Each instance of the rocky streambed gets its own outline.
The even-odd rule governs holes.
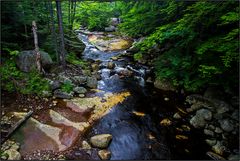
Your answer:
[[[117,160],[136,159],[235,159],[239,157],[238,139],[239,131],[239,124],[238,99],[232,97],[227,100],[215,96],[219,91],[206,91],[204,95],[189,95],[170,89],[162,82],[154,82],[154,77],[152,73],[152,68],[141,64],[135,64],[125,49],[130,48],[132,41],[128,38],[122,38],[113,34],[79,31],[77,33],[79,38],[86,46],[82,56],[91,63],[88,69],[83,70],[78,67],[69,65],[65,71],[58,68],[53,68],[46,77],[51,86],[51,92],[45,92],[45,98],[33,96],[14,97],[16,96],[4,92],[3,110],[1,124],[7,128],[25,116],[28,111],[33,110],[33,115],[0,147],[3,152],[2,159],[15,159],[72,160],[89,159],[93,160],[106,159]],[[63,92],[60,87],[65,83],[72,84],[73,88],[70,92]],[[153,86],[164,87],[164,91],[158,89]]]

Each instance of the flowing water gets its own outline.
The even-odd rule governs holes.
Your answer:
[[[110,59],[127,51],[104,52],[99,50],[88,41],[87,35],[78,33],[78,37],[86,46],[82,56],[87,60],[100,61],[100,70],[98,71],[101,75],[101,80],[98,81],[98,89],[100,92],[94,93],[93,96],[103,97],[104,94],[109,93],[114,94],[122,92],[129,92],[130,96],[126,98],[123,102],[116,105],[104,116],[97,121],[84,135],[78,130],[82,122],[86,121],[90,116],[90,110],[86,113],[81,113],[81,111],[74,111],[72,106],[60,102],[57,107],[38,114],[38,119],[31,118],[15,133],[14,138],[21,143],[20,151],[22,155],[38,150],[43,150],[64,151],[69,149],[79,140],[87,140],[92,136],[98,134],[108,133],[112,134],[113,138],[108,148],[111,152],[111,160],[138,159],[205,159],[206,146],[201,140],[201,136],[196,133],[183,132],[179,133],[188,136],[188,140],[176,140],[176,128],[179,123],[172,121],[175,126],[164,126],[160,125],[160,121],[167,118],[171,118],[176,111],[176,107],[183,106],[184,96],[171,92],[165,92],[159,91],[154,88],[152,83],[148,83],[144,80],[153,74],[149,67],[133,63],[129,58],[123,57],[115,61]],[[116,63],[114,69],[107,68],[107,64],[111,61]],[[130,76],[122,76],[122,73],[129,73],[130,70],[133,74]],[[170,101],[166,101],[166,96]]]
[[[110,111],[111,112],[97,122],[90,132],[87,137],[90,137],[96,134],[109,133],[113,135],[113,140],[108,148],[111,152],[111,160],[138,159],[187,159],[191,158],[200,159],[204,159],[204,151],[201,155],[201,148],[205,146],[197,142],[194,143],[196,149],[192,148],[193,145],[187,144],[183,141],[178,146],[175,142],[175,134],[171,128],[160,126],[159,121],[164,118],[169,118],[173,115],[177,105],[181,104],[184,98],[179,95],[169,92],[162,93],[154,89],[152,84],[145,83],[147,76],[151,74],[151,70],[147,67],[142,65],[137,65],[133,63],[126,57],[121,58],[120,61],[113,61],[117,66],[111,70],[106,68],[106,63],[113,60],[109,59],[126,51],[110,52],[104,52],[100,51],[87,40],[87,35],[79,34],[79,38],[87,46],[83,54],[85,59],[100,60],[101,62],[100,66],[102,67],[100,71],[102,78],[98,83],[98,89],[108,92],[116,93],[123,91],[130,91],[131,95],[123,103],[119,104]],[[133,71],[134,75],[133,77],[127,77],[121,78],[117,73],[125,69]],[[164,101],[165,96],[171,99],[168,102]],[[185,150],[183,145],[187,145]]]

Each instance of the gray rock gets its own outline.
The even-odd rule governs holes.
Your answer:
[[[231,115],[231,118],[237,121],[239,121],[239,110],[237,108],[236,111],[235,109]]]
[[[84,140],[82,143],[82,149],[87,149],[87,150],[91,149],[91,147],[88,142]]]
[[[223,132],[221,128],[217,127],[216,128],[214,132],[218,134],[222,133]]]
[[[16,63],[18,67],[21,71],[28,72],[30,72],[32,70],[37,69],[36,66],[36,53],[32,50],[27,50],[29,51],[24,51],[20,52],[16,59]],[[43,51],[40,51],[41,57],[42,67],[45,69],[50,67],[53,63],[53,62],[49,54]]]
[[[105,27],[105,31],[108,32],[112,32],[116,31],[116,27],[114,26],[108,26],[110,27]]]
[[[107,148],[109,144],[112,139],[112,135],[110,134],[99,134],[101,135],[96,135],[90,138],[90,141],[93,146],[99,148]]]
[[[154,83],[154,87],[165,91],[175,91],[176,90],[174,86],[168,81],[156,79]]]
[[[196,128],[203,128],[206,124],[206,122],[203,117],[198,117],[200,116],[197,115],[193,116],[190,120],[190,124]]]
[[[113,17],[115,18],[110,18],[110,24],[113,26],[117,26],[120,22],[120,18],[117,18]]]
[[[78,94],[84,94],[88,91],[83,87],[76,87],[72,90]]]
[[[48,91],[45,91],[45,90],[41,92],[42,97],[51,97],[52,96],[52,92]]]
[[[178,112],[174,114],[173,117],[175,119],[181,119],[182,118],[180,114]]]
[[[81,85],[85,84],[87,80],[87,77],[85,76],[74,76],[73,78],[76,82],[77,83]]]
[[[95,77],[88,77],[87,80],[87,86],[91,88],[97,88],[98,81],[97,80]]]
[[[204,129],[204,134],[208,135],[213,137],[214,136],[214,132],[210,130],[206,129]]]
[[[203,108],[202,104],[201,103],[195,103],[191,105],[191,107],[186,109],[187,112],[192,112],[200,109]]]
[[[223,155],[226,150],[227,150],[226,146],[225,146],[221,143],[223,142],[217,141],[216,145],[212,146],[212,150],[216,153],[220,155]]]
[[[216,139],[206,139],[205,141],[208,145],[212,146],[216,145],[217,141]]]
[[[59,74],[57,78],[61,83],[69,83],[73,84],[72,80],[68,77],[63,74]]]
[[[201,109],[197,111],[196,114],[197,115],[200,117],[201,117],[205,120],[210,121],[212,118],[212,112],[206,109]]]
[[[98,151],[98,155],[101,159],[102,160],[109,160],[111,157],[111,152],[108,150],[104,150],[106,149]]]
[[[59,89],[58,89],[54,91],[54,97],[59,98],[65,99],[69,99],[73,98],[73,93],[72,92],[70,93],[64,92]]]
[[[9,149],[4,152],[4,153],[8,155],[8,160],[20,160],[21,159],[21,155],[17,150],[13,149]]]
[[[50,81],[50,86],[52,90],[55,90],[61,87],[61,83],[57,80],[53,80],[55,81]]]
[[[115,63],[114,63],[110,61],[109,63],[108,61],[107,68],[110,69],[114,69],[115,65]]]
[[[232,122],[232,121],[229,120],[229,119],[225,119],[223,120],[219,120],[220,125],[223,130],[227,132],[231,132],[234,128],[234,126]]]

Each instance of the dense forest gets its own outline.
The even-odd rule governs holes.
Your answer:
[[[224,1],[210,1],[206,0],[190,1],[178,1],[174,0],[162,1],[89,1],[67,0],[45,1],[24,0],[20,1],[1,1],[1,111],[5,119],[1,119],[1,126],[6,130],[1,131],[4,140],[1,144],[1,159],[8,159],[100,159],[137,159],[239,159],[239,94],[239,2],[234,0]],[[46,136],[34,135],[30,130],[34,123]],[[120,127],[121,121],[129,111],[133,111],[126,122],[134,122],[132,126],[125,124]],[[50,141],[46,141],[46,145],[34,144],[32,140],[38,139],[40,143],[45,141],[47,136]],[[123,110],[120,112],[109,112],[115,106]],[[14,142],[19,149],[9,149]],[[130,151],[125,151],[122,145],[123,141]],[[112,118],[119,118],[119,123],[113,123]],[[130,136],[124,142],[122,135]],[[151,143],[142,136],[146,134],[149,138]],[[140,126],[133,117],[141,120]],[[15,113],[26,112],[25,116]],[[134,136],[141,139],[142,141],[134,140]],[[85,141],[90,138],[91,146]],[[79,147],[83,148],[80,152],[76,152]],[[138,127],[148,130],[142,132]],[[54,128],[61,130],[58,134]],[[104,149],[96,152],[96,148]],[[151,147],[146,151],[145,146]],[[126,144],[131,141],[132,146]],[[104,121],[96,123],[99,119]],[[68,108],[64,113],[63,108]],[[60,140],[55,140],[57,135]],[[122,139],[116,139],[115,135]],[[40,114],[45,112],[46,116]],[[196,138],[199,142],[195,144]]]

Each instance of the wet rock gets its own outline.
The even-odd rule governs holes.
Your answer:
[[[119,67],[115,69],[115,71],[118,75],[122,76],[120,75],[125,76],[129,77],[133,75],[133,72],[125,68]]]
[[[82,149],[89,149],[87,150],[91,149],[91,145],[86,141],[84,140],[82,143]]]
[[[176,135],[176,137],[175,138],[179,140],[188,140],[188,137],[184,135]]]
[[[208,145],[212,146],[216,145],[217,141],[216,139],[207,139],[205,140]]]
[[[111,157],[111,152],[107,150],[103,149],[105,150],[101,150],[98,152],[98,156],[103,160],[109,160]]]
[[[95,63],[91,65],[93,71],[98,71],[99,69],[99,65]]]
[[[227,148],[221,143],[223,142],[217,141],[216,145],[212,146],[212,150],[216,153],[220,155],[223,155]]]
[[[214,160],[226,160],[226,159],[219,155],[215,153],[209,151],[209,152],[206,153],[206,155],[207,155]]]
[[[17,150],[13,149],[9,149],[4,152],[4,153],[8,155],[8,160],[20,160],[21,159],[21,155],[20,154]]]
[[[164,101],[169,101],[169,98],[166,97],[165,96]]]
[[[37,69],[36,64],[36,55],[35,51],[31,50],[27,50],[29,51],[24,51],[20,52],[18,56],[17,55],[16,63],[19,69],[24,72],[30,72],[32,70]],[[43,51],[40,51],[42,66],[45,69],[50,67],[53,63],[53,62],[49,54]]]
[[[87,86],[90,88],[97,88],[98,81],[97,81],[96,77],[88,77],[87,80]]]
[[[117,61],[118,59],[118,57],[111,57],[111,58],[113,61]]]
[[[181,126],[183,130],[188,132],[192,129],[187,125],[183,125]]]
[[[115,65],[116,64],[112,62],[108,62],[107,67],[109,69],[114,69]]]
[[[160,123],[160,125],[165,126],[170,126],[172,123],[172,121],[166,118],[167,119],[163,119]]]
[[[76,87],[72,90],[78,94],[84,94],[88,91],[83,87]]]
[[[181,119],[182,118],[180,114],[178,112],[174,114],[173,117],[175,119]]]
[[[206,120],[205,122],[204,118],[200,117],[197,115],[196,115],[190,119],[190,124],[196,128],[203,128],[206,124]]]
[[[101,135],[96,135],[90,138],[90,141],[93,146],[99,148],[104,148],[108,147],[109,144],[112,139],[112,135],[110,134],[99,134]]]
[[[54,91],[54,95],[56,98],[69,99],[73,98],[73,93],[72,92],[70,93],[64,92],[59,89],[58,89]]]
[[[61,83],[59,81],[55,80],[56,81],[50,81],[50,86],[52,90],[55,90],[61,87]]]
[[[154,87],[165,91],[175,91],[176,90],[174,86],[172,84],[171,85],[169,81],[156,79],[154,83]]]
[[[201,117],[206,120],[209,121],[212,119],[212,112],[206,109],[201,109],[197,111],[196,114],[197,115],[200,117]]]
[[[234,126],[232,122],[228,119],[223,119],[225,120],[219,120],[220,125],[223,130],[227,132],[231,132],[234,128]]]
[[[214,132],[210,130],[206,129],[204,129],[204,134],[207,135],[214,137],[212,136],[214,136]]]
[[[76,83],[81,85],[86,83],[87,79],[87,77],[85,76],[74,76],[73,79],[74,79]]]

